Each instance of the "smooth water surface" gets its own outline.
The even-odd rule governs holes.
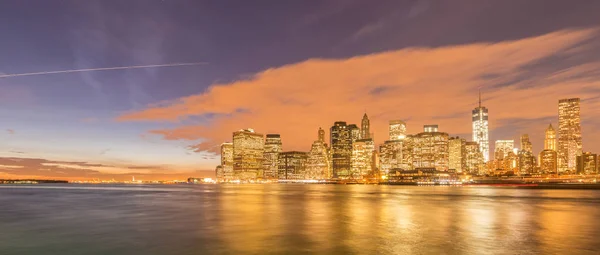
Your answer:
[[[539,190],[504,188],[466,187],[438,187],[353,185],[312,185],[290,184],[250,185],[67,185],[0,186],[0,254],[279,254],[600,254],[600,190]]]

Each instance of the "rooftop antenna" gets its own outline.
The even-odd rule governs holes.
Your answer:
[[[479,108],[481,108],[481,85],[479,88]]]

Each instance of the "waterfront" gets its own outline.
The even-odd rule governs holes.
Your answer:
[[[600,233],[600,190],[570,190],[432,186],[338,185],[272,184],[256,185],[40,185],[0,186],[0,254],[308,254],[596,254],[600,241],[597,237]]]

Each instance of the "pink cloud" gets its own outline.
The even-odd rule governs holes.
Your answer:
[[[533,71],[529,69],[555,55],[581,54],[573,47],[591,38],[597,30],[568,30],[520,40],[495,43],[482,43],[434,48],[410,48],[343,59],[313,59],[260,72],[251,79],[222,84],[214,84],[206,92],[151,106],[144,110],[128,113],[118,117],[120,121],[177,121],[194,115],[215,114],[208,125],[184,125],[174,129],[154,130],[149,132],[171,140],[183,139],[190,140],[202,139],[196,150],[215,150],[221,142],[231,140],[232,131],[250,127],[262,133],[280,133],[286,150],[308,150],[320,126],[327,130],[334,121],[342,120],[358,124],[364,110],[370,115],[377,142],[387,140],[387,122],[392,119],[408,120],[409,133],[420,132],[423,124],[438,123],[441,130],[453,134],[466,134],[471,132],[470,111],[477,103],[477,87],[483,87],[485,104],[490,110],[491,130],[501,128],[500,123],[518,119],[525,119],[512,136],[516,137],[522,132],[527,132],[534,137],[542,133],[548,123],[536,123],[535,119],[556,117],[558,98],[581,97],[585,102],[582,108],[583,119],[597,118],[600,107],[599,100],[584,100],[600,95],[588,91],[600,87],[599,79],[590,79],[589,72],[600,68],[600,63],[583,63],[553,70]],[[599,152],[598,141],[588,141],[584,134],[584,145]],[[541,141],[534,141],[534,147],[540,148]]]

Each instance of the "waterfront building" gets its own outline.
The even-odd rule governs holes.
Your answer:
[[[542,173],[546,173],[557,174],[557,152],[553,150],[549,150],[547,149],[540,152],[539,159],[540,170]]]
[[[465,151],[466,140],[458,137],[453,137],[449,139],[449,169],[456,171],[458,173],[463,173],[466,163],[466,149]]]
[[[509,153],[513,152],[514,148],[514,140],[497,140],[495,143],[495,149],[494,153],[495,157],[493,157],[497,160],[502,160],[507,157]]]
[[[290,151],[286,152],[280,152],[279,157],[278,178],[281,180],[301,180],[306,178],[306,162],[308,157],[306,152]]]
[[[533,153],[532,146],[532,144],[529,138],[529,135],[527,134],[522,134],[520,140],[521,146],[521,150],[524,151],[531,153]]]
[[[215,170],[215,176],[217,181],[222,181],[224,180],[224,176],[223,167],[222,165],[218,165]]]
[[[351,174],[351,168],[352,146],[353,141],[357,140],[360,132],[357,126],[353,124],[347,125],[346,122],[338,121],[330,128],[330,139],[332,158],[332,178],[349,178]]]
[[[534,172],[534,167],[536,166],[535,161],[535,157],[534,157],[532,152],[524,150],[520,150],[518,153],[518,163],[519,173],[522,174],[530,174]]]
[[[480,151],[482,152],[485,162],[489,161],[489,134],[488,130],[489,126],[488,121],[488,109],[482,106],[481,99],[481,93],[479,93],[479,105],[472,112],[472,116],[473,140],[479,144]]]
[[[382,175],[387,176],[391,169],[402,168],[402,154],[403,140],[391,140],[389,141],[385,141],[384,144],[380,145],[379,156],[379,162],[380,170]]]
[[[366,113],[365,113],[361,121],[360,138],[358,139],[369,139],[371,138],[370,127],[370,121]]]
[[[434,124],[430,125],[424,125],[424,131],[422,132],[427,132],[429,133],[434,132],[438,132],[438,126],[437,124]]]
[[[372,139],[359,139],[354,142],[353,145],[351,165],[352,167],[351,174],[351,178],[356,179],[363,178],[367,176],[374,176],[374,164],[373,159],[374,155],[375,147],[374,143]]]
[[[263,177],[266,179],[278,179],[278,158],[279,154],[282,150],[282,143],[281,138],[279,134],[267,134],[266,137],[264,146],[263,169]]]
[[[549,150],[556,151],[556,132],[550,123],[549,126],[546,130],[545,133],[544,146],[544,150]]]
[[[559,100],[559,116],[558,139],[557,147],[558,159],[558,168],[559,172],[572,171],[576,170],[576,156],[581,155],[582,151],[581,122],[580,124],[580,98],[571,98],[569,99],[563,99]]]
[[[449,144],[448,146],[449,136],[447,133],[439,132],[423,132],[413,136],[413,145],[412,156],[413,166],[416,168],[434,168],[440,171],[447,171],[449,166]]]
[[[400,169],[410,170],[414,169],[414,160],[413,162],[414,157],[415,137],[415,135],[408,135],[402,140],[401,155]]]
[[[244,130],[237,131],[233,133],[233,170],[235,178],[242,180],[250,180],[262,177],[264,153],[264,136],[251,129],[242,129]]]
[[[308,151],[306,166],[306,179],[326,179],[331,178],[331,166],[330,153],[327,145],[324,139],[324,130],[319,127],[318,135],[318,139],[314,141],[309,152]]]
[[[484,162],[483,155],[479,148],[479,143],[475,142],[466,142],[464,146],[465,164],[463,171],[464,172],[474,175],[478,175],[483,174],[484,166]]]
[[[221,159],[222,173],[223,171],[222,178],[225,180],[230,180],[234,179],[233,162],[233,143],[226,142],[221,144]]]
[[[407,127],[405,122],[400,120],[391,120],[389,123],[389,140],[391,141],[402,140],[406,137],[407,133]]]
[[[589,152],[585,152],[581,155],[577,156],[577,160],[576,165],[578,175],[579,174],[597,174],[598,172],[598,155]]]

